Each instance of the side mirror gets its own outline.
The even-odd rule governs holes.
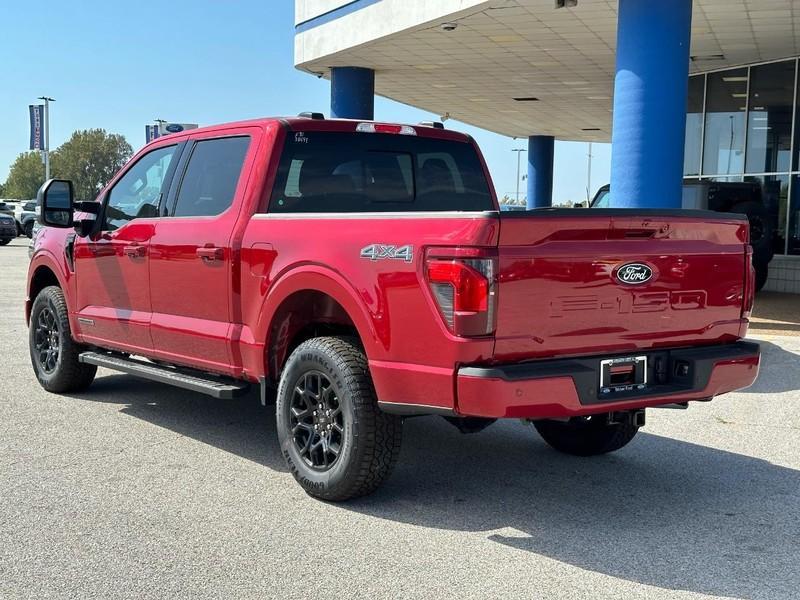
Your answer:
[[[68,180],[50,179],[43,184],[37,194],[37,200],[40,210],[38,219],[41,225],[60,228],[68,228],[73,227],[74,200],[72,182]]]

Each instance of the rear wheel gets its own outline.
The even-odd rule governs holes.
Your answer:
[[[532,423],[545,442],[558,451],[577,456],[589,456],[603,454],[615,451],[627,445],[635,436],[639,427],[631,423],[609,423],[606,415],[593,415],[589,416],[572,418],[565,422],[561,421],[537,421]]]
[[[88,387],[94,379],[98,367],[78,362],[78,357],[83,348],[72,339],[70,329],[66,304],[62,290],[55,285],[43,289],[36,298],[32,307],[29,328],[29,344],[31,361],[37,378],[42,387],[49,392],[60,393],[80,391]]]
[[[277,430],[282,453],[292,474],[308,494],[326,500],[341,501],[372,493],[388,477],[399,455],[402,427],[402,418],[382,412],[378,406],[365,355],[356,342],[350,338],[320,337],[303,342],[291,355],[281,376],[276,402]]]

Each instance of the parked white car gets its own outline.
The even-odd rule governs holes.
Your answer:
[[[17,224],[19,234],[25,234],[29,239],[32,235],[34,225],[36,221],[36,210],[37,204],[36,200],[30,200],[26,201],[21,201],[14,206],[14,214]]]

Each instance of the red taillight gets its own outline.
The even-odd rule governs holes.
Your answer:
[[[428,276],[431,283],[452,285],[453,291],[453,309],[457,312],[478,312],[488,310],[489,281],[482,274],[463,262],[453,261],[434,261],[428,264]]]
[[[436,256],[428,258],[426,275],[434,299],[449,330],[457,336],[477,336],[491,334],[494,330],[496,295],[496,259],[492,257],[448,258]]]

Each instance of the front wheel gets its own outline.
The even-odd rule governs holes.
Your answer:
[[[6,238],[4,239],[0,239],[0,246],[3,246],[8,245],[11,241],[11,239],[10,238]]]
[[[590,416],[572,418],[565,422],[561,421],[537,421],[532,424],[544,440],[552,447],[561,452],[577,456],[589,456],[603,454],[618,450],[628,444],[635,436],[638,431],[639,427],[632,423],[608,423],[607,415],[594,415]]]
[[[56,393],[76,392],[86,388],[92,383],[98,367],[79,362],[79,357],[82,347],[71,338],[67,307],[62,290],[56,286],[45,287],[37,296],[32,307],[29,326],[29,343],[31,362],[38,381],[45,390]]]
[[[33,237],[34,220],[29,220],[24,224],[23,229],[24,234],[29,238]]]
[[[378,406],[364,351],[351,338],[321,337],[303,342],[290,356],[281,377],[276,401],[277,431],[283,457],[294,477],[309,495],[329,501],[342,501],[372,493],[387,479],[398,458],[402,431],[402,418],[382,412]]]

